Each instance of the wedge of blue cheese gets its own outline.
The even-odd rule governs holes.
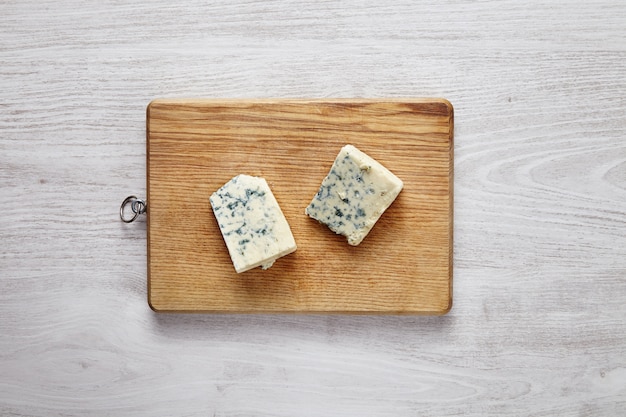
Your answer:
[[[260,266],[264,269],[271,267],[276,259],[295,251],[297,247],[289,225],[278,203],[264,178],[241,174],[236,176],[211,195],[210,202],[236,272],[241,273]]]
[[[326,225],[336,233],[346,236],[349,244],[354,246],[359,245],[371,230],[384,211],[391,205],[403,188],[403,182],[394,174],[378,162],[352,145],[346,145],[341,149],[328,174],[323,180],[319,190],[305,211],[307,215]]]

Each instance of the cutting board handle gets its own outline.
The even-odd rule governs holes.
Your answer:
[[[126,198],[122,203],[120,207],[120,217],[123,222],[127,223],[131,223],[136,220],[138,216],[146,213],[147,209],[147,202],[143,199],[138,199],[136,196],[132,195]],[[132,212],[132,216],[128,217],[125,214],[129,205]]]

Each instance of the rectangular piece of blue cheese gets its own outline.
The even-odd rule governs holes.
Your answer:
[[[297,247],[288,223],[268,185],[264,178],[240,174],[232,179],[210,196],[210,202],[236,272],[241,273],[256,267],[261,266],[264,270],[268,268],[279,258],[295,251]]]
[[[349,244],[355,246],[361,243],[383,213],[393,202],[403,188],[403,182],[390,171],[378,162],[352,145],[346,145],[341,150],[335,160],[328,174],[324,179],[319,190],[305,211],[307,215],[326,225],[336,233],[346,236]]]

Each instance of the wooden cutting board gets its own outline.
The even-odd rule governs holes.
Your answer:
[[[452,305],[453,160],[453,108],[444,99],[312,100],[162,100],[150,102],[147,113],[148,267],[148,297],[150,306],[156,311],[182,312],[275,313],[445,314]],[[255,269],[241,274],[235,272],[209,202],[209,195],[239,173],[265,177],[292,228],[298,247],[296,252],[280,259],[268,270]],[[345,239],[304,214],[304,210],[317,191],[341,147],[351,143],[383,164],[404,181],[404,189],[361,244],[356,247],[349,246]]]

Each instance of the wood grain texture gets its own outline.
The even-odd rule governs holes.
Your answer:
[[[626,3],[617,0],[389,2],[368,0],[322,1],[133,1],[24,0],[0,2],[0,414],[14,417],[65,416],[416,416],[623,416],[626,405],[626,175]],[[146,218],[127,226],[118,217],[119,204],[128,194],[146,195],[145,108],[156,97],[279,98],[374,97],[447,97],[455,107],[454,306],[445,317],[278,315],[206,315],[154,314],[146,303]]]
[[[450,309],[452,301],[452,140],[453,110],[449,102],[440,99],[362,100],[155,100],[149,105],[147,118],[148,262],[148,297],[151,307],[157,311],[182,312],[280,312],[335,313],[444,314]],[[289,223],[299,248],[297,252],[276,262],[269,270],[254,269],[242,275],[235,272],[207,198],[231,178],[241,173],[265,178],[269,183]],[[348,246],[345,237],[336,235],[304,214],[304,209],[314,196],[339,151],[346,144],[353,144],[389,168],[404,181],[403,191],[359,247]]]

